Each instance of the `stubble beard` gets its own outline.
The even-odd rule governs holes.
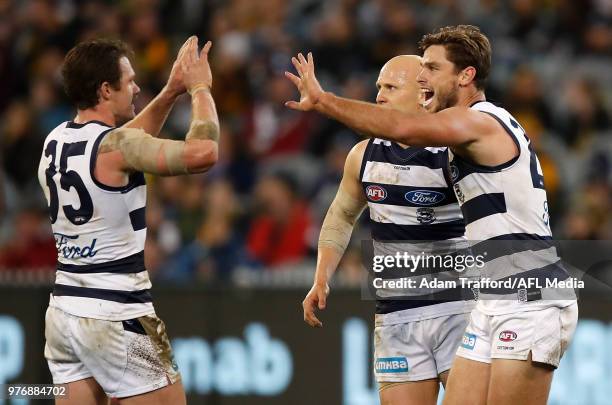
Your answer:
[[[457,105],[458,101],[458,86],[455,84],[449,88],[448,91],[442,92],[442,96],[438,97],[439,103],[438,107],[437,107],[435,113],[443,110]]]

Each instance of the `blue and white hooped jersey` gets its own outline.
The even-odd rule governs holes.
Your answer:
[[[397,143],[374,138],[367,145],[362,163],[360,177],[367,200],[372,222],[372,238],[378,241],[403,240],[407,241],[428,240],[445,240],[464,237],[465,228],[462,215],[448,177],[448,149],[439,147],[412,147],[404,148]]]
[[[57,127],[46,137],[37,175],[49,205],[49,213],[58,251],[57,273],[51,303],[68,313],[78,316],[109,320],[124,320],[154,313],[150,291],[151,285],[144,263],[146,186],[143,173],[132,174],[127,185],[122,187],[112,187],[101,184],[93,177],[98,149],[103,138],[112,128],[98,121],[91,121],[83,124],[64,122]]]
[[[361,166],[360,178],[369,208],[374,249],[375,254],[388,249],[395,249],[390,241],[402,241],[418,243],[428,241],[463,241],[465,229],[463,218],[451,185],[448,169],[448,149],[443,147],[403,147],[396,143],[380,139],[371,139],[367,144]],[[439,300],[429,294],[423,299],[404,299],[400,296],[392,297],[398,293],[380,288],[377,292],[377,316],[383,315],[387,318],[394,317],[403,322],[419,318],[424,319],[430,316],[439,316],[467,312],[471,308],[458,293],[456,297]],[[410,273],[392,273],[388,276],[393,279],[404,277],[410,277]],[[423,276],[414,276],[419,280]],[[402,248],[401,244],[395,247]]]
[[[549,219],[548,206],[542,171],[537,157],[524,130],[508,111],[489,102],[484,101],[473,104],[471,108],[490,115],[498,121],[515,143],[519,151],[518,156],[506,163],[493,167],[477,165],[449,151],[451,177],[456,195],[465,219],[467,238],[471,241],[487,241],[477,243],[485,246],[494,247],[494,241],[524,241],[527,248],[540,242],[552,240]],[[558,268],[558,258],[551,242],[547,242],[542,250],[536,254],[532,251],[520,252],[510,252],[506,255],[489,256],[486,269],[493,269],[493,274],[486,274],[496,280],[519,276],[539,277],[546,276],[546,271],[553,271],[563,277],[563,271]],[[480,299],[478,303],[480,309],[489,315],[514,312],[518,305],[526,309],[525,303],[514,300],[494,300]],[[529,307],[558,305],[552,300],[540,300]]]

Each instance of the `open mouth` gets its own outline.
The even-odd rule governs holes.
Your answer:
[[[421,88],[421,106],[425,108],[430,105],[433,100],[434,95],[434,91],[430,89],[425,88]]]

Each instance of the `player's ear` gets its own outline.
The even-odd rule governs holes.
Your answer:
[[[99,101],[104,101],[110,99],[111,95],[111,86],[109,82],[103,82],[100,87],[98,93]]]
[[[464,68],[459,75],[459,85],[462,86],[466,86],[470,84],[475,78],[476,74],[476,70],[473,66],[469,66],[465,68]]]

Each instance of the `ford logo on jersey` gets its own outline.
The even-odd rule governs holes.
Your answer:
[[[445,195],[441,192],[425,190],[416,190],[405,193],[405,197],[408,202],[418,205],[428,206],[437,204],[445,199]]]
[[[378,373],[393,373],[408,372],[408,363],[406,357],[387,357],[385,358],[377,358],[375,364],[375,371]]]
[[[387,196],[387,192],[386,191],[383,187],[376,185],[370,185],[366,187],[366,194],[367,198],[371,201],[376,202],[384,200]]]
[[[78,239],[79,235],[67,235],[59,233],[54,233],[55,240],[58,253],[67,259],[94,257],[97,253],[99,251],[94,249],[98,238],[93,239],[90,245],[82,246],[75,245],[73,241]]]

